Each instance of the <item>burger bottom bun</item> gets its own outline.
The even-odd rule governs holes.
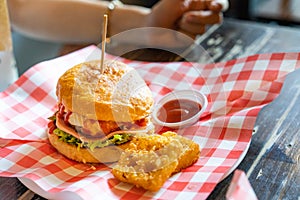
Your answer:
[[[128,142],[121,145],[117,145],[104,147],[100,148],[95,148],[93,151],[86,148],[77,148],[77,146],[69,144],[65,142],[59,140],[59,137],[55,134],[50,134],[47,130],[48,137],[51,144],[58,152],[70,159],[78,162],[85,163],[111,163],[116,162],[118,161],[123,150],[128,146]]]

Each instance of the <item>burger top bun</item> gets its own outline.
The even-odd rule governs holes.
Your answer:
[[[104,61],[104,72],[101,74],[100,64],[100,60],[95,60],[93,61],[85,62],[77,65],[66,71],[59,79],[57,84],[56,93],[58,99],[58,103],[62,103],[65,107],[65,109],[81,115],[86,118],[107,121],[126,122],[130,122],[144,118],[150,115],[154,101],[150,90],[144,81],[134,69],[123,63],[118,61],[108,60]]]

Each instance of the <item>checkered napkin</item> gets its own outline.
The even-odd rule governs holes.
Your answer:
[[[75,193],[84,199],[182,199],[206,199],[218,182],[234,169],[244,156],[249,146],[255,121],[260,109],[278,96],[284,80],[288,73],[300,67],[300,54],[294,53],[282,53],[257,55],[221,63],[203,65],[195,63],[182,62],[162,63],[153,63],[132,61],[107,55],[110,59],[117,59],[124,62],[137,69],[153,92],[155,100],[159,100],[163,95],[173,90],[186,89],[199,90],[207,95],[209,103],[207,109],[198,123],[188,128],[176,131],[182,135],[192,139],[201,146],[201,157],[194,165],[171,177],[158,192],[154,193],[137,188],[129,184],[121,183],[112,176],[109,166],[101,165],[93,167],[71,161],[57,153],[55,149],[50,146],[45,132],[47,124],[47,118],[52,115],[56,108],[55,86],[59,77],[65,70],[78,63],[97,58],[101,55],[100,50],[93,45],[73,53],[35,65],[23,75],[12,85],[0,95],[0,147],[0,176],[29,178],[49,195],[68,191]]]

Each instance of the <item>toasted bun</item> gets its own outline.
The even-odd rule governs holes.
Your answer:
[[[100,60],[96,60],[79,64],[68,70],[59,78],[57,85],[57,89],[56,93],[58,98],[58,102],[63,104],[66,109],[91,119],[95,119],[105,121],[115,121],[130,122],[144,118],[150,115],[154,101],[150,90],[147,86],[144,81],[134,69],[121,62],[109,60],[104,62],[104,71],[101,75],[100,64]]]
[[[51,134],[47,131],[50,143],[58,152],[70,159],[78,162],[87,163],[112,163],[118,161],[123,150],[127,147],[127,143],[121,145],[102,147],[104,148],[95,148],[94,151],[84,148],[78,148],[75,146],[59,140],[59,137],[55,134]]]

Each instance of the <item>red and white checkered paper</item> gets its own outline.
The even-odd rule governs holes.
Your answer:
[[[58,153],[49,144],[45,131],[48,122],[47,118],[52,115],[56,108],[55,86],[60,75],[66,70],[76,64],[100,57],[100,51],[96,46],[91,46],[61,57],[37,64],[30,69],[5,91],[0,94],[0,137],[0,176],[29,178],[49,194],[67,191],[74,192],[84,199],[179,199],[183,197],[187,199],[206,199],[219,181],[229,172],[234,169],[236,163],[240,161],[249,146],[256,118],[261,108],[276,98],[279,93],[286,75],[300,66],[300,53],[282,53],[255,55],[222,63],[204,65],[186,62],[154,63],[132,61],[107,55],[111,59],[118,59],[137,69],[153,92],[154,97],[157,101],[161,96],[175,89],[193,89],[201,91],[207,95],[209,103],[205,112],[197,124],[176,132],[192,139],[201,146],[201,157],[194,165],[171,177],[158,192],[154,193],[137,188],[129,184],[122,183],[115,179],[110,172],[110,168],[104,165],[96,166],[96,171],[87,165],[77,163],[67,159]]]

